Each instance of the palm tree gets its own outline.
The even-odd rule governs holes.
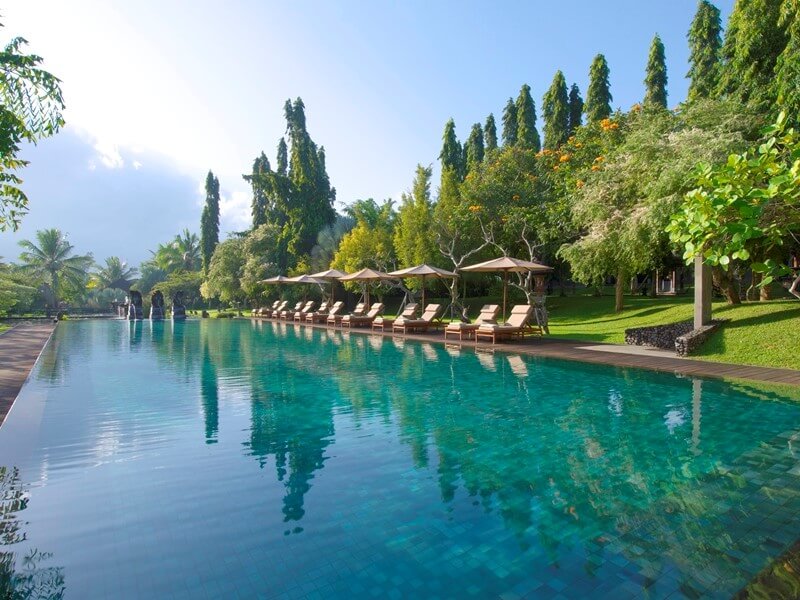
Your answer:
[[[47,229],[36,231],[36,238],[38,245],[28,240],[23,240],[18,243],[25,251],[21,253],[19,258],[24,269],[32,275],[45,278],[48,282],[53,295],[53,304],[57,307],[59,303],[59,293],[63,284],[75,287],[84,287],[88,272],[94,262],[91,255],[73,255],[73,247],[59,229]]]
[[[176,236],[172,242],[165,244],[160,244],[153,254],[153,260],[160,269],[168,273],[179,271],[194,271],[199,270],[201,262],[201,253],[199,237],[185,228],[182,233]]]
[[[104,267],[99,265],[93,276],[99,289],[114,288],[128,290],[138,274],[138,270],[133,267],[129,267],[125,261],[115,256],[111,256],[106,259]]]

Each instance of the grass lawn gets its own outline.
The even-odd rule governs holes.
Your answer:
[[[1,333],[10,328],[10,326],[2,323],[0,323],[0,333]]]

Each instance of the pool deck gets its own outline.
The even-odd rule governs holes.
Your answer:
[[[473,340],[445,339],[441,329],[433,330],[429,333],[394,334],[390,331],[372,331],[367,328],[337,329],[346,333],[403,337],[409,339],[474,349],[478,351],[494,351],[547,357],[622,367],[640,368],[689,376],[752,381],[775,384],[800,386],[800,370],[732,364],[682,358],[669,351],[633,346],[551,338],[538,336],[528,337],[521,341],[503,342],[493,345],[487,342],[477,343]],[[287,321],[280,321],[289,325],[330,329],[325,325],[298,324]],[[256,320],[273,321],[265,318],[245,317]]]
[[[2,425],[20,390],[45,345],[55,328],[56,324],[50,321],[22,323],[0,334],[0,425]]]

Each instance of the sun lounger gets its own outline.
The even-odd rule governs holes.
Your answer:
[[[284,310],[288,302],[284,300],[279,303],[274,309],[270,309],[266,315],[267,317],[272,318],[277,318],[282,310]]]
[[[371,326],[375,318],[379,316],[384,311],[384,303],[379,302],[372,305],[366,315],[361,315],[351,314],[343,317],[340,324],[342,328],[361,327],[366,327]]]
[[[344,315],[334,314],[327,317],[326,324],[335,326],[339,325],[344,316]],[[364,303],[359,303],[351,314],[356,315],[364,315]]]
[[[382,316],[378,316],[372,321],[372,330],[379,330],[383,331],[387,329],[391,329],[396,319],[388,318]],[[418,307],[417,303],[409,303],[404,308],[400,316],[402,318],[407,318],[409,319],[414,318]]]
[[[294,313],[293,317],[293,321],[297,322],[301,322],[305,320],[305,316],[310,313],[314,312],[315,301],[308,301],[300,310]]]
[[[454,336],[458,336],[460,341],[465,337],[469,338],[474,336],[476,330],[483,324],[491,324],[495,322],[499,311],[499,305],[484,305],[475,321],[471,323],[453,322],[447,325],[444,332],[446,339],[449,335]]]
[[[394,323],[392,327],[393,332],[399,331],[406,334],[410,331],[427,331],[433,324],[441,309],[441,304],[428,304],[425,308],[421,319],[410,319],[398,318]]]
[[[494,345],[498,340],[509,339],[515,337],[523,338],[533,311],[533,306],[529,305],[517,305],[512,308],[511,315],[505,324],[481,324],[475,333],[476,341],[482,339],[490,339]]]
[[[331,306],[329,310],[323,311],[321,309],[316,312],[310,313],[306,315],[306,323],[325,323],[330,316],[334,316],[341,311],[344,304],[342,301],[337,301]]]
[[[305,303],[302,301],[298,301],[292,309],[287,309],[280,311],[279,316],[280,320],[286,320],[291,319],[295,312],[299,311],[303,307]]]

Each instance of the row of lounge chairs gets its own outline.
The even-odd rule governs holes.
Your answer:
[[[512,308],[511,315],[505,323],[499,324],[495,322],[499,312],[499,306],[495,304],[483,306],[478,317],[472,323],[456,322],[445,324],[438,320],[442,308],[441,304],[428,304],[420,317],[416,318],[418,305],[414,303],[406,305],[400,315],[395,319],[383,317],[384,305],[380,302],[373,304],[366,313],[364,303],[359,303],[350,314],[342,314],[343,302],[324,302],[315,310],[315,301],[299,302],[291,309],[286,309],[287,301],[276,301],[272,306],[253,310],[252,316],[278,319],[311,324],[326,324],[333,327],[349,328],[358,327],[369,327],[373,330],[394,332],[398,333],[425,332],[432,328],[443,326],[445,339],[451,336],[460,339],[490,340],[493,344],[505,339],[521,338],[527,333],[536,331],[529,325],[534,312],[534,307],[530,305],[517,305]]]

